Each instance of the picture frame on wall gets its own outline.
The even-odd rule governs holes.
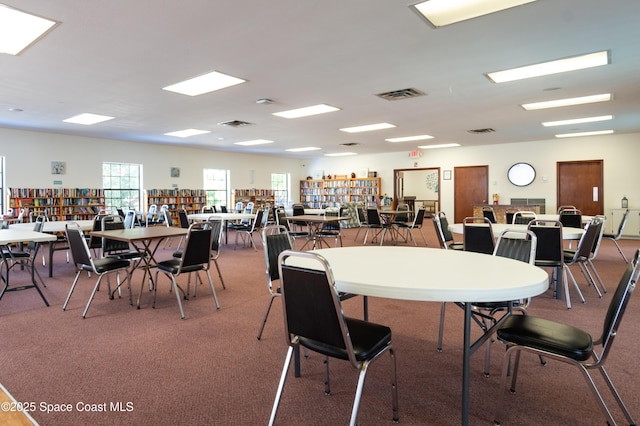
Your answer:
[[[65,174],[66,172],[66,162],[60,161],[52,161],[51,164],[51,174],[60,175]]]
[[[170,176],[173,177],[180,177],[180,168],[176,167],[171,167],[170,172]]]
[[[443,180],[451,180],[452,178],[452,171],[450,170],[443,170]]]

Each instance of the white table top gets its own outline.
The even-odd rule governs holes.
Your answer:
[[[77,223],[83,231],[87,231],[92,230],[93,226],[93,220],[78,220],[74,221],[48,221],[43,223],[42,232],[52,233],[65,232],[65,225],[70,224]],[[24,231],[27,230],[31,231],[34,229],[35,223],[16,223],[10,225],[9,229]]]
[[[37,232],[29,230],[2,229],[0,232],[0,245],[24,242],[30,241],[39,242],[54,241],[57,239],[55,235],[48,233]]]
[[[519,230],[521,231],[527,229],[527,225],[521,224],[501,224],[492,224],[492,229],[495,237],[497,238],[504,230],[509,229]],[[585,231],[581,228],[563,227],[563,239],[568,240],[579,240],[584,232]],[[459,234],[463,234],[463,223],[456,223],[449,226],[449,230],[453,233]]]
[[[196,213],[194,214],[190,214],[187,216],[189,220],[200,221],[205,221],[212,217],[216,219],[229,220],[250,219],[255,218],[255,214],[239,213]]]
[[[338,290],[349,293],[394,299],[445,302],[487,302],[517,299],[536,296],[548,289],[548,275],[543,269],[515,260],[483,254],[468,252],[419,247],[389,246],[357,246],[351,247],[321,249],[313,251],[327,259],[332,269]]]
[[[536,218],[540,220],[559,220],[559,215],[557,214],[538,214],[537,213]],[[594,217],[595,216],[582,215],[581,219],[583,224],[585,224],[591,221]]]
[[[305,208],[304,211],[305,215],[321,215],[325,214],[326,209],[320,208]],[[292,216],[294,211],[290,208],[286,208],[285,211],[287,215]]]

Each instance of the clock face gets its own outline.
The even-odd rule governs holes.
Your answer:
[[[515,163],[509,168],[508,173],[508,178],[510,182],[514,185],[519,186],[526,186],[530,184],[534,181],[536,173],[532,165],[525,163]]]

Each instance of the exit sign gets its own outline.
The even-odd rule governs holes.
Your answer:
[[[422,151],[418,150],[414,150],[409,152],[409,157],[412,158],[420,158],[422,155]]]

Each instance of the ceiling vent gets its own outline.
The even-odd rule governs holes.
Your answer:
[[[343,143],[339,145],[344,146],[351,147],[354,146],[358,146],[361,144],[354,142],[350,142],[352,143]]]
[[[247,126],[253,124],[248,122],[237,120],[231,120],[233,121],[229,121],[218,123],[219,125],[233,127],[237,128],[238,127],[242,127]]]
[[[482,128],[480,129],[475,129],[469,130],[466,132],[473,134],[482,134],[495,132],[495,129],[489,128]]]
[[[400,100],[406,99],[413,98],[425,95],[425,93],[413,88],[409,88],[405,89],[397,90],[384,93],[377,94],[376,96],[389,101]]]

